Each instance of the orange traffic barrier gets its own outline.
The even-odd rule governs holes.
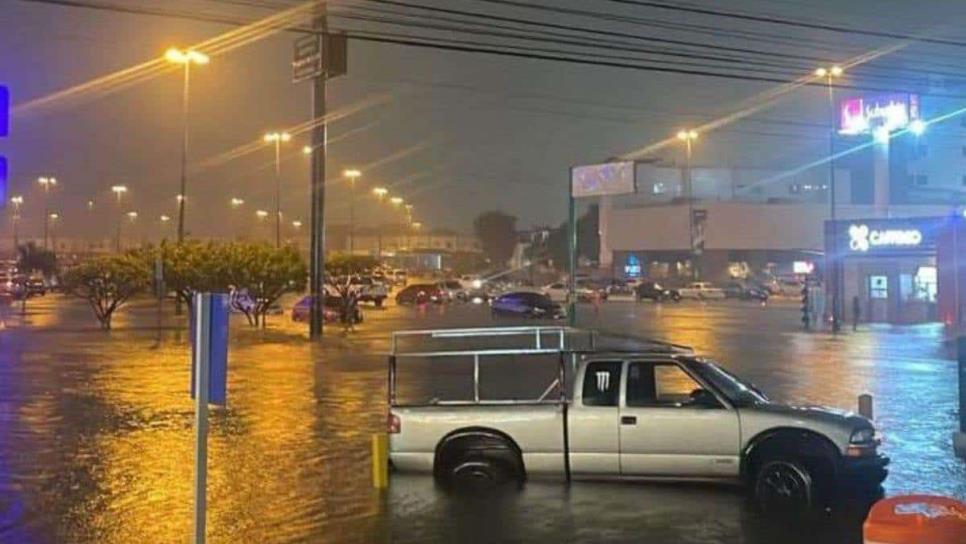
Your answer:
[[[966,544],[966,504],[947,497],[920,495],[906,495],[881,500],[873,506],[863,526],[864,544]]]

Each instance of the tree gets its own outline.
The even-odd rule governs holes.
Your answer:
[[[56,256],[54,252],[37,246],[34,242],[28,242],[27,244],[21,245],[17,248],[19,255],[17,267],[20,271],[27,274],[39,272],[46,278],[56,275],[57,265]]]
[[[97,258],[83,263],[71,269],[64,275],[62,284],[68,293],[87,300],[103,330],[110,330],[113,313],[133,296],[143,291],[151,284],[151,270],[143,256],[133,253],[125,254]]]
[[[196,241],[186,241],[179,243],[164,242],[158,247],[141,250],[147,262],[153,263],[156,255],[161,254],[165,286],[175,292],[176,296],[191,310],[194,292],[227,292],[231,284],[226,275],[228,264],[220,256],[223,247],[214,243],[203,243]]]
[[[559,227],[551,231],[546,241],[542,244],[529,248],[527,256],[533,260],[545,261],[552,260],[554,267],[558,269],[567,268],[569,260],[569,246],[568,242],[569,228],[568,222],[563,222]],[[599,257],[599,207],[591,206],[586,213],[577,219],[577,256],[596,261]]]
[[[344,322],[348,325],[352,326],[352,318],[353,304],[351,276],[363,273],[373,269],[378,266],[380,260],[369,256],[358,256],[347,254],[335,254],[329,256],[325,264],[325,272],[326,284],[338,293],[341,302],[340,313]]]
[[[305,263],[297,249],[290,246],[277,248],[261,243],[231,243],[219,247],[215,246],[208,254],[211,261],[204,266],[208,272],[223,280],[225,289],[231,286],[240,291],[246,291],[254,304],[241,308],[251,325],[258,326],[271,306],[275,304],[282,295],[289,292],[300,292],[305,289],[308,271]]]
[[[474,220],[474,230],[482,245],[483,252],[495,266],[503,266],[512,256],[517,243],[516,222],[517,218],[500,211],[489,211],[481,214]]]

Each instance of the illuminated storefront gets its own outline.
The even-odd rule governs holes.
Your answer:
[[[831,299],[837,287],[841,295],[841,315],[844,323],[854,320],[854,307],[858,305],[861,321],[892,323],[911,323],[943,321],[950,325],[959,322],[959,285],[966,285],[956,279],[964,274],[956,265],[957,246],[962,244],[964,219],[959,215],[940,217],[854,219],[825,224],[826,253],[829,257],[827,280],[828,309],[832,307]]]

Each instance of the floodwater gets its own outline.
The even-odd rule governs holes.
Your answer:
[[[860,542],[861,509],[809,523],[807,532],[791,523],[765,520],[750,508],[739,489],[712,486],[529,481],[522,491],[496,497],[448,496],[428,477],[396,474],[387,493],[370,488],[370,434],[384,430],[386,389],[385,352],[392,329],[492,324],[485,307],[456,306],[371,310],[358,330],[347,335],[333,331],[321,346],[306,342],[304,326],[273,316],[267,330],[251,330],[240,320],[233,324],[227,409],[213,409],[209,445],[209,542],[762,542],[785,541]],[[114,332],[101,332],[82,304],[53,296],[30,302],[27,317],[12,316],[0,335],[0,542],[189,543],[192,516],[193,406],[188,396],[188,348],[179,321],[169,314],[159,341],[150,304],[137,304],[117,315]],[[877,422],[885,436],[884,451],[893,461],[885,493],[927,492],[966,498],[966,465],[952,455],[951,434],[956,425],[956,369],[938,326],[868,327],[839,336],[799,331],[796,305],[728,302],[662,305],[613,302],[599,309],[582,308],[582,324],[689,344],[751,380],[776,399],[853,408],[860,392],[875,395]]]

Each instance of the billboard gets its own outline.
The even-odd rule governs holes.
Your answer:
[[[885,129],[890,132],[905,129],[912,121],[920,118],[919,99],[918,95],[904,93],[878,93],[857,97],[853,97],[843,100],[839,104],[839,120],[838,133],[845,135],[869,135],[880,129]]]
[[[636,192],[635,177],[635,163],[631,161],[614,162],[573,167],[571,171],[571,186],[572,196],[576,198],[610,195],[630,194]]]

